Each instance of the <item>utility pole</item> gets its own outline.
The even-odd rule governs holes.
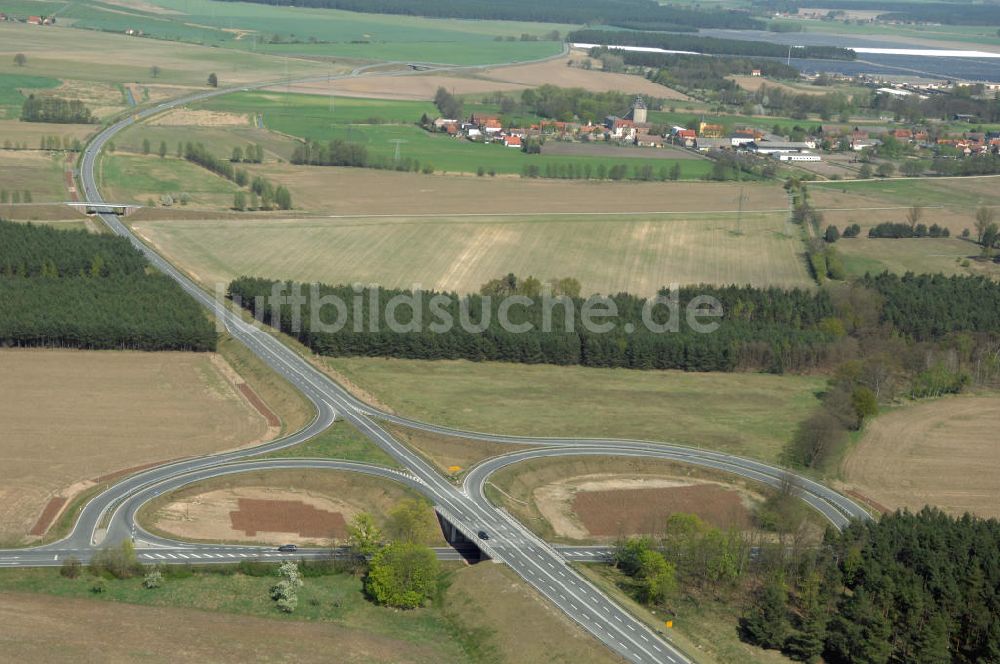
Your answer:
[[[408,142],[407,140],[401,139],[393,139],[388,142],[395,144],[395,152],[394,161],[399,162],[401,158],[401,144]]]
[[[737,234],[742,235],[742,218],[743,210],[745,199],[745,190],[741,187],[738,198]]]

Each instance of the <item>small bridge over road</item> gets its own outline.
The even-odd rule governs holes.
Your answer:
[[[84,201],[82,202],[66,202],[65,204],[69,206],[82,209],[87,215],[106,214],[114,214],[120,216],[124,216],[128,214],[132,211],[144,207],[140,205]]]
[[[465,558],[468,562],[473,563],[491,559],[488,543],[479,539],[477,532],[470,530],[463,524],[448,510],[441,506],[434,506],[443,533],[448,543]]]

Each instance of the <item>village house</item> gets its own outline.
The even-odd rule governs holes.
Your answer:
[[[675,144],[687,147],[695,147],[698,138],[696,130],[674,126],[671,130],[671,134]]]
[[[652,133],[647,129],[641,129],[636,132],[635,144],[640,147],[652,147],[659,148],[664,146],[665,140],[662,136]]]
[[[722,138],[725,133],[725,128],[723,125],[706,123],[707,122],[699,122],[698,136],[708,138]]]
[[[520,149],[522,146],[522,140],[520,136],[514,135],[508,135],[503,138],[503,143],[505,147],[512,147]]]
[[[634,121],[614,116],[607,116],[605,120],[605,125],[609,140],[617,140],[630,142],[634,142],[636,134],[636,127]]]

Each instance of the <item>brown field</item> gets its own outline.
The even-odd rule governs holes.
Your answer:
[[[744,211],[787,210],[787,199],[781,187],[773,184],[601,182],[569,181],[507,177],[488,178],[427,175],[335,167],[301,167],[282,164],[247,169],[290,187],[296,204],[304,209],[332,215],[361,215],[528,214],[563,213],[595,214],[736,211],[741,188],[745,192]]]
[[[88,662],[190,662],[194,663],[295,662],[327,663],[334,652],[338,662],[357,664],[370,662],[439,663],[449,650],[377,633],[371,629],[345,627],[327,622],[291,621],[185,608],[141,606],[132,604],[17,593],[0,594],[0,620],[4,626],[4,658],[13,661],[77,664]]]
[[[570,275],[580,279],[585,293],[627,291],[648,296],[667,284],[728,283],[808,287],[811,283],[801,256],[802,246],[795,229],[788,228],[785,195],[778,186],[694,183],[601,183],[441,177],[344,169],[299,168],[278,164],[265,169],[270,180],[288,185],[298,205],[331,215],[285,220],[272,214],[254,214],[214,221],[141,221],[142,215],[131,217],[134,230],[208,285],[246,274],[331,283],[375,282],[387,287],[421,286],[469,292],[496,275],[512,272],[548,279]],[[746,195],[742,224],[737,228],[737,202],[741,189]]]
[[[533,460],[506,468],[495,475],[488,486],[488,495],[499,502],[542,536],[568,542],[608,541],[622,535],[653,534],[660,532],[669,515],[676,512],[693,513],[719,527],[744,527],[750,524],[750,509],[763,500],[762,487],[722,474],[668,461],[617,457],[577,457]]]
[[[656,532],[670,515],[676,513],[696,513],[704,520],[720,528],[736,527],[745,528],[751,524],[750,514],[740,494],[736,491],[712,484],[693,484],[656,487],[657,481],[626,479],[602,479],[578,483],[572,502],[572,511],[578,518],[590,536],[612,538],[624,534]],[[600,490],[599,486],[620,487]],[[584,478],[572,478],[577,482]]]
[[[751,92],[755,92],[764,86],[780,89],[787,93],[796,94],[808,94],[823,95],[831,92],[831,89],[826,87],[805,85],[791,85],[778,81],[772,80],[762,77],[756,77],[745,75],[733,75],[726,77],[735,82],[743,89]]]
[[[64,174],[63,154],[42,152],[36,150],[20,151],[0,151],[0,190],[25,192],[30,190],[33,203],[60,202],[68,200],[70,196],[68,192]],[[71,218],[75,215],[67,208],[65,218]]]
[[[610,664],[622,661],[529,587],[509,568],[503,565],[479,564],[461,569],[453,574],[445,599],[447,609],[458,617],[465,629],[475,630],[483,650],[495,655],[485,661],[513,664],[544,662],[555,664]]]
[[[42,137],[58,136],[61,140],[66,137],[71,141],[75,138],[83,141],[99,129],[99,125],[63,124],[23,122],[18,120],[0,120],[0,147],[8,140],[14,143],[27,143],[28,149],[38,149]]]
[[[41,29],[25,24],[1,23],[0,28],[0,71],[50,76],[62,79],[103,82],[108,83],[135,82],[160,85],[204,86],[207,71],[216,71],[222,86],[282,76],[286,70],[291,77],[316,73],[327,74],[331,65],[297,58],[271,57],[257,54],[154,39],[139,39],[122,34],[104,33],[53,26]],[[28,65],[23,69],[13,65],[13,54],[21,52],[28,57]],[[153,64],[161,68],[160,77],[153,79],[149,69]]]
[[[916,511],[929,503],[957,516],[967,511],[982,517],[1000,517],[1000,475],[997,471],[998,433],[1000,429],[1000,396],[963,396],[938,399],[905,407],[880,416],[869,424],[862,439],[844,462],[842,473],[845,484],[867,497],[892,509],[905,507]]]
[[[238,509],[230,512],[231,527],[251,537],[262,531],[267,532],[293,533],[303,538],[329,538],[340,541],[347,537],[347,525],[343,513],[320,509],[301,500],[283,500],[240,498],[238,502]]]
[[[83,102],[97,118],[104,118],[123,110],[127,105],[125,97],[120,89],[115,84],[85,80],[66,79],[58,87],[48,90],[38,91],[38,96],[51,96],[72,99],[78,99]]]
[[[239,114],[206,110],[196,110],[179,108],[157,116],[148,123],[153,126],[195,126],[218,127],[243,126],[250,125],[250,116],[243,114]]]
[[[309,470],[276,470],[254,472],[218,478],[189,486],[155,500],[142,509],[140,519],[158,533],[191,541],[273,544],[291,543],[316,546],[328,546],[345,542],[347,535],[346,525],[360,512],[372,513],[379,525],[385,525],[385,515],[399,502],[420,495],[408,487],[388,480],[345,471]],[[428,544],[442,544],[438,529],[434,529],[434,538]],[[427,506],[428,518],[434,519],[432,509]]]
[[[493,68],[451,76],[434,74],[394,77],[358,78],[335,82],[333,86],[334,93],[341,96],[409,100],[432,100],[437,89],[443,86],[455,94],[479,94],[498,91],[519,91],[555,82],[562,87],[578,87],[595,92],[617,91],[673,100],[690,100],[687,96],[672,89],[649,81],[639,76],[604,72],[599,69],[586,70],[566,65],[569,59],[579,61],[587,56],[582,52],[574,52],[569,56],[540,63]],[[324,81],[291,86],[290,91],[323,95],[329,94],[330,84]]]
[[[99,232],[103,225],[71,207],[56,203],[48,204],[34,204],[28,205],[0,205],[0,218],[12,221],[27,221],[51,224],[66,228],[86,228],[92,232]]]
[[[4,469],[0,494],[0,541],[17,542],[27,534],[53,497],[70,497],[94,484],[94,479],[120,470],[185,456],[206,454],[259,441],[270,433],[263,418],[241,397],[225,374],[224,362],[217,355],[188,353],[89,352],[68,350],[0,350],[0,392],[5,396],[0,405],[0,418],[5,428],[0,442],[0,466]]]

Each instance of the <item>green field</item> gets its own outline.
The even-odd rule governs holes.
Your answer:
[[[940,239],[923,238],[917,239],[877,239],[859,238],[855,240],[843,240],[837,243],[837,249],[843,255],[845,267],[849,276],[861,276],[867,273],[877,274],[886,271],[901,274],[908,272],[921,273],[942,273],[948,275],[984,274],[995,278],[1000,276],[1000,266],[994,263],[976,260],[980,252],[980,247],[971,242],[956,238]]]
[[[153,0],[167,12],[156,12],[140,7],[90,1],[74,3],[60,15],[60,21],[77,27],[114,32],[136,29],[158,39],[175,40],[261,53],[286,54],[305,57],[337,57],[373,60],[406,60],[467,65],[530,60],[557,54],[562,46],[556,42],[493,41],[497,37],[519,37],[524,33],[540,36],[554,29],[565,32],[576,26],[504,21],[470,21],[387,15],[374,15],[335,10],[282,7],[245,3],[220,3],[209,0]]]
[[[155,154],[162,140],[167,143],[169,156],[176,156],[178,143],[201,143],[215,154],[228,158],[234,147],[246,148],[248,144],[260,144],[265,150],[265,161],[274,161],[287,158],[296,143],[293,139],[262,129],[248,125],[236,126],[220,126],[214,127],[185,125],[181,126],[153,125],[143,123],[129,127],[115,137],[116,151],[121,152],[141,153],[144,140],[149,140],[151,149]]]
[[[21,74],[0,74],[0,117],[15,118],[19,117],[22,104],[25,98],[21,90],[44,89],[51,89],[59,86],[60,80],[51,77]]]
[[[655,173],[680,163],[682,179],[700,178],[711,170],[712,162],[701,159],[673,159],[625,157],[567,156],[539,155],[529,155],[498,143],[482,144],[424,131],[417,124],[422,114],[437,115],[433,103],[360,99],[337,99],[331,112],[329,99],[310,95],[257,92],[238,94],[202,103],[198,108],[245,113],[260,113],[267,128],[283,133],[319,141],[338,139],[364,144],[371,156],[394,157],[396,141],[405,141],[400,145],[401,156],[419,160],[421,164],[431,164],[436,171],[475,173],[479,167],[499,173],[520,174],[526,165],[535,165],[544,171],[547,164],[569,164],[590,165],[594,172],[601,165],[608,167],[625,162],[631,169],[651,165]],[[369,119],[378,119],[392,124],[367,122]]]
[[[995,206],[1000,205],[1000,176],[981,176],[979,177],[921,178],[915,179],[909,178],[878,180],[813,183],[809,186],[830,190],[840,189],[849,194],[855,194],[861,199],[876,197],[903,205],[942,206],[953,208],[968,208],[983,205]]]
[[[547,280],[571,275],[581,281],[584,293],[628,292],[650,296],[668,284],[745,284],[808,287],[811,283],[800,254],[801,240],[784,233],[785,214],[745,214],[737,230],[736,215],[675,217],[503,217],[430,219],[419,218],[174,221],[134,221],[136,230],[205,284],[226,283],[241,274],[335,284],[360,282],[407,288],[415,284],[439,290],[473,292],[491,278],[511,272]]]
[[[342,420],[338,420],[322,433],[298,445],[264,455],[262,458],[322,458],[341,459],[392,467],[400,467],[396,461],[353,427]]]
[[[232,204],[234,194],[238,189],[236,185],[192,163],[170,156],[164,159],[157,156],[128,156],[115,154],[104,156],[100,163],[99,179],[111,197],[121,202],[134,202],[144,204],[151,198],[158,202],[161,195],[170,195],[177,201],[174,205],[180,205],[178,198],[181,193],[189,194],[191,205],[228,206]]]
[[[95,602],[111,601],[150,606],[179,607],[270,618],[287,621],[301,620],[326,622],[343,627],[405,640],[421,646],[433,645],[445,662],[463,660],[461,648],[451,635],[451,627],[438,610],[393,611],[376,606],[366,600],[361,591],[361,578],[347,574],[337,574],[307,579],[299,592],[299,606],[292,616],[280,614],[269,595],[269,589],[275,582],[275,576],[252,577],[239,574],[204,573],[185,578],[167,578],[161,588],[151,591],[142,587],[142,578],[107,581],[107,590],[99,595],[92,594],[93,577],[86,573],[73,580],[60,577],[57,569],[0,570],[0,592],[24,592],[41,593],[70,598],[90,598]]]
[[[995,26],[931,25],[892,25],[883,23],[875,24],[856,24],[839,21],[828,22],[817,20],[779,20],[774,23],[803,26],[807,32],[811,32],[863,36],[884,37],[889,36],[943,42],[968,42],[970,49],[974,44],[991,45],[999,45],[1000,41]],[[946,44],[936,46],[943,49]]]
[[[626,370],[443,361],[437,362],[360,358],[325,358],[331,367],[402,414],[443,425],[473,430],[525,435],[635,438],[692,445],[775,462],[798,423],[805,419],[819,403],[816,395],[826,383],[822,377],[784,376],[739,373],[725,374],[703,374],[676,372],[643,372]]]
[[[692,120],[697,120],[712,124],[719,124],[724,126],[727,132],[739,127],[752,126],[770,131],[774,126],[778,126],[783,132],[787,133],[797,126],[803,129],[813,128],[818,125],[827,123],[816,116],[806,119],[797,119],[775,116],[751,116],[732,114],[706,113],[698,110],[688,111],[648,111],[648,118],[650,122],[660,124],[685,126]],[[854,119],[850,124],[860,126],[868,126],[878,124],[874,121],[865,121]]]

